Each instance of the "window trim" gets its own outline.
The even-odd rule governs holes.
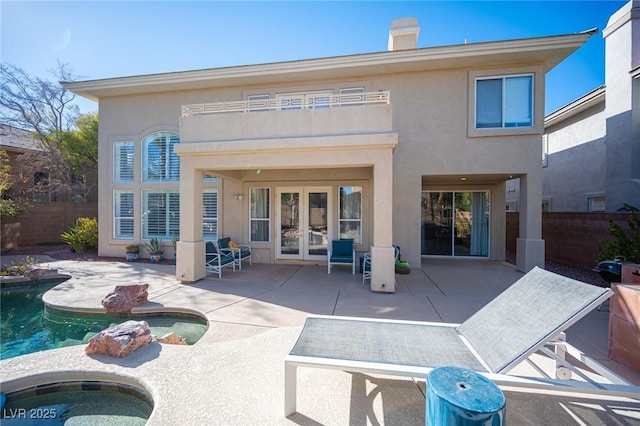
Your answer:
[[[249,210],[248,215],[249,223],[248,238],[250,243],[254,243],[271,244],[271,234],[272,200],[271,198],[272,194],[270,187],[262,186],[256,187],[249,187]],[[253,193],[253,189],[267,189],[267,199],[269,204],[267,209],[267,217],[263,218],[256,218],[252,217],[252,213],[251,209]],[[267,232],[267,241],[259,240],[253,240],[253,236],[251,231],[252,227],[252,223],[255,221],[267,222],[268,231]]]
[[[112,238],[115,240],[131,240],[135,239],[135,191],[131,190],[127,190],[113,189],[113,215]],[[133,198],[132,209],[131,216],[120,216],[118,213],[116,208],[121,201],[117,198],[123,194],[131,194]],[[130,219],[133,221],[133,225],[132,232],[130,236],[124,235],[118,235],[118,229],[117,222],[122,219]]]
[[[542,96],[544,89],[544,69],[540,65],[524,68],[511,68],[470,71],[468,74],[468,111],[467,136],[471,138],[482,137],[515,135],[527,135],[542,134],[543,130],[541,117],[544,117],[544,104]],[[526,127],[508,127],[484,128],[476,128],[476,81],[484,79],[516,77],[527,75],[532,76],[532,126]]]
[[[175,136],[177,140],[176,144],[180,144],[180,137],[178,132],[166,130],[162,130],[160,131],[152,132],[143,137],[141,142],[142,152],[141,170],[142,180],[143,183],[174,183],[180,181],[180,160],[171,147],[171,143],[165,146],[165,150],[169,151],[167,154],[164,167],[166,167],[164,178],[158,180],[150,179],[148,171],[149,153],[148,147],[151,141],[156,137],[160,137],[160,134],[164,138]],[[172,157],[175,157],[174,161],[177,161],[177,174],[175,178],[171,178],[171,169]]]
[[[356,241],[354,238],[354,244],[361,245],[363,242],[363,204],[364,200],[363,193],[364,189],[362,185],[339,185],[338,190],[338,206],[337,211],[338,227],[337,231],[340,239],[342,238],[341,233],[341,224],[344,222],[356,222],[360,224],[359,229],[359,239]],[[342,209],[342,199],[341,194],[342,188],[359,188],[359,191],[353,191],[360,193],[360,206],[359,219],[347,219],[341,217]]]
[[[203,224],[203,231],[202,229],[203,240],[208,241],[215,241],[219,238],[220,222],[219,214],[220,208],[220,199],[219,192],[217,188],[204,188],[202,192],[203,206],[203,214],[202,218]],[[204,207],[204,196],[208,193],[212,193],[216,194],[215,216],[205,216],[206,211]],[[211,236],[205,234],[204,229],[205,219],[211,220],[215,221],[215,226],[216,232],[214,238],[208,238]]]
[[[113,143],[113,183],[131,183],[135,181],[135,143],[132,141],[118,141]],[[130,147],[132,156],[131,169],[131,179],[122,179],[121,176],[122,165],[120,161],[120,157],[119,152],[123,147]]]
[[[166,194],[166,203],[170,202],[169,198],[171,194],[178,194],[178,202],[177,206],[178,210],[178,235],[179,233],[180,211],[180,190],[154,189],[143,189],[140,202],[142,207],[141,210],[142,214],[141,231],[141,236],[142,240],[149,240],[153,238],[156,238],[161,241],[170,241],[172,238],[169,215],[172,213],[168,204],[167,209],[164,214],[165,216],[166,233],[163,235],[152,235],[148,234],[148,218],[147,220],[148,195],[161,193]]]
[[[601,193],[596,194],[587,194],[587,212],[597,212],[599,213],[606,212],[606,195]],[[597,203],[602,203],[602,209],[594,209],[594,205]]]

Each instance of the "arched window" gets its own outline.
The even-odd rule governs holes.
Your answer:
[[[171,132],[158,132],[145,137],[142,144],[143,152],[142,174],[144,182],[172,182],[179,181],[179,158],[174,151],[174,146],[180,142],[178,134]]]

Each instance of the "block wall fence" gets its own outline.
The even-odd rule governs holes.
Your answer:
[[[628,221],[631,217],[631,212],[603,213],[559,212],[543,212],[542,225],[542,237],[545,241],[545,260],[563,265],[585,270],[592,270],[597,264],[596,259],[600,251],[602,240],[611,238],[608,232],[609,221],[612,220],[628,230]],[[515,253],[516,243],[519,233],[519,212],[507,212],[506,250]]]
[[[80,217],[98,217],[98,203],[78,204],[67,202],[53,202],[33,206],[29,211],[28,215],[15,218],[1,218],[1,249],[14,249],[20,247],[34,246],[43,243],[62,242],[60,234],[68,230],[69,226],[75,224],[76,219]]]

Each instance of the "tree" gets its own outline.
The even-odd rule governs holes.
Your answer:
[[[12,168],[9,164],[9,156],[4,150],[0,150],[0,216],[5,217],[14,217],[24,213],[25,209],[23,205],[15,200],[7,196],[8,191],[12,189],[15,179],[12,173]]]
[[[57,69],[49,71],[56,77],[56,81],[50,81],[31,76],[18,67],[4,63],[0,65],[0,121],[32,132],[40,150],[28,152],[18,157],[15,170],[24,191],[33,189],[45,192],[63,195],[62,199],[70,199],[79,194],[84,199],[93,188],[96,180],[97,172],[97,134],[98,120],[96,114],[80,115],[77,105],[72,104],[76,96],[59,83],[59,81],[73,81],[76,77],[66,64],[58,63]]]
[[[602,239],[600,252],[597,258],[598,261],[613,259],[617,257],[623,257],[626,262],[636,263],[640,263],[640,214],[630,204],[625,204],[625,208],[631,211],[631,216],[628,220],[626,228],[612,220],[609,221],[608,232],[612,238],[610,239]]]
[[[76,96],[59,83],[59,81],[73,81],[76,77],[66,64],[59,63],[56,69],[49,72],[57,78],[54,82],[31,76],[21,69],[11,64],[1,63],[0,68],[0,121],[25,130],[30,130],[35,133],[35,137],[47,151],[56,151],[62,144],[62,138],[65,132],[70,131],[79,114],[79,106],[72,104]]]

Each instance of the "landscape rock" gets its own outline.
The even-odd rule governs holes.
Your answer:
[[[182,345],[187,345],[186,340],[174,332],[171,332],[161,337],[156,339],[159,343],[167,344]]]
[[[58,269],[52,269],[36,267],[32,267],[25,272],[24,276],[32,280],[44,279],[48,277],[58,275]]]
[[[102,300],[102,305],[108,313],[126,313],[130,312],[132,308],[146,302],[148,297],[148,284],[144,283],[133,284],[118,286]]]
[[[100,332],[90,339],[85,351],[87,355],[99,354],[119,358],[127,356],[142,347],[151,343],[152,339],[151,329],[146,321],[138,321],[130,320],[123,323],[108,328]]]

